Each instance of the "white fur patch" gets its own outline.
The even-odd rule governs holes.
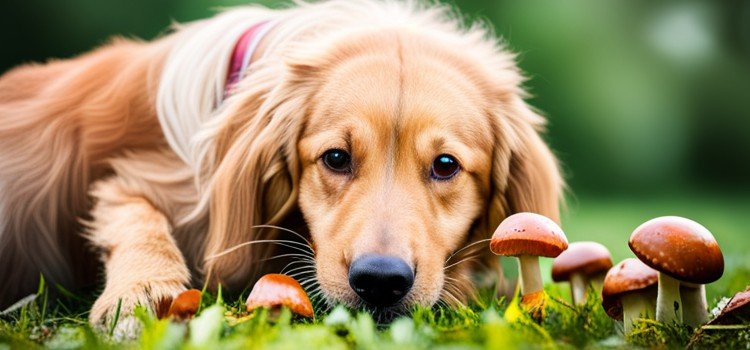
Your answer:
[[[193,167],[198,163],[193,137],[200,129],[202,125],[211,119],[223,97],[226,77],[231,55],[236,42],[245,30],[257,22],[269,18],[271,11],[260,7],[249,7],[236,9],[222,14],[212,19],[196,22],[178,32],[179,38],[177,44],[170,53],[161,76],[156,103],[158,117],[166,139],[176,154],[189,165]]]

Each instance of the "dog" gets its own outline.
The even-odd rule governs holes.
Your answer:
[[[41,274],[48,282],[71,290],[106,280],[88,318],[93,326],[102,327],[110,323],[118,306],[126,319],[138,304],[153,307],[193,285],[239,293],[263,274],[286,270],[329,305],[341,304],[370,310],[375,316],[406,312],[413,306],[466,303],[484,275],[502,278],[497,260],[485,245],[500,220],[515,212],[536,212],[558,220],[563,183],[555,156],[541,137],[546,120],[525,102],[524,78],[512,54],[485,23],[463,26],[461,17],[447,6],[409,1],[337,0],[315,3],[299,3],[277,11],[254,5],[230,9],[211,18],[175,27],[173,31],[151,42],[117,39],[80,57],[19,66],[0,77],[0,302],[4,307],[35,291]]]

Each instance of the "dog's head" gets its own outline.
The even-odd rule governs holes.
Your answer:
[[[474,248],[452,255],[469,244],[489,237],[501,219],[517,211],[534,211],[557,219],[561,181],[553,155],[537,133],[544,121],[522,101],[521,77],[511,55],[477,35],[446,37],[395,29],[351,34],[329,45],[316,56],[307,55],[288,64],[282,82],[266,96],[249,88],[238,93],[225,113],[232,113],[216,138],[217,167],[212,182],[211,215],[207,251],[209,255],[249,240],[252,225],[278,220],[298,206],[303,215],[314,247],[316,277],[323,296],[331,303],[341,302],[380,311],[401,310],[414,304],[431,305],[442,299],[448,301],[464,300],[469,291],[471,272],[492,260],[485,245],[478,245],[479,257],[471,258]],[[233,258],[210,260],[207,267],[224,284],[242,286],[255,263],[246,252],[232,254]]]

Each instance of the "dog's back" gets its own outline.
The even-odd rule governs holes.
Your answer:
[[[82,226],[77,218],[84,217],[89,206],[86,192],[90,182],[108,172],[102,160],[114,154],[126,144],[137,147],[149,147],[162,138],[146,94],[133,93],[133,89],[147,89],[142,84],[124,79],[136,74],[121,74],[136,69],[146,74],[153,68],[146,64],[147,45],[120,40],[95,52],[72,59],[20,66],[0,76],[0,209],[0,280],[4,284],[0,291],[0,308],[36,290],[41,273],[48,281],[69,288],[92,280],[96,270],[94,255],[85,248],[84,239],[80,234]],[[152,130],[132,130],[132,125],[150,125]],[[133,100],[132,96],[144,96],[143,100]]]

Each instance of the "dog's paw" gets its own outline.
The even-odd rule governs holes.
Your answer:
[[[134,315],[135,308],[140,305],[147,308],[156,315],[161,315],[164,311],[164,306],[168,307],[173,298],[187,289],[180,283],[167,284],[163,283],[153,284],[131,288],[113,288],[107,287],[95,302],[89,315],[89,321],[93,328],[105,332],[109,332],[111,328],[114,339],[134,339],[140,332],[140,322]]]
[[[112,331],[111,335],[113,340],[120,342],[121,341],[136,340],[141,330],[141,321],[131,314],[131,315],[124,316],[120,316]]]

